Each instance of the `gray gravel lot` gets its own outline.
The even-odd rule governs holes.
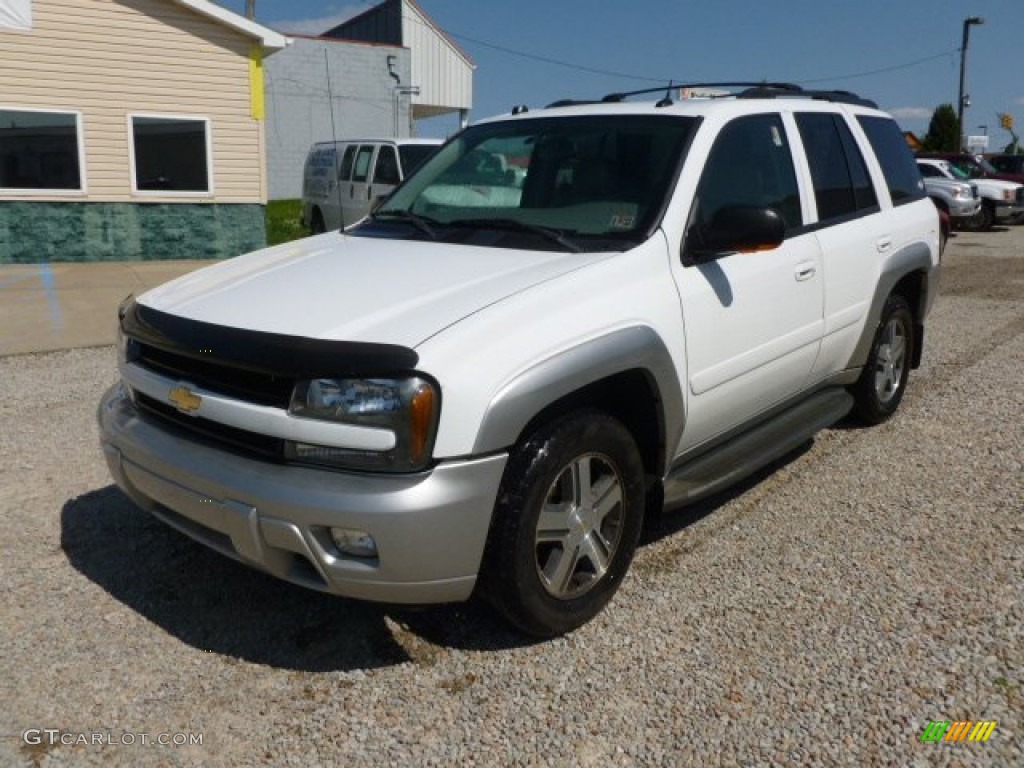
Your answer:
[[[0,584],[0,765],[496,765],[553,766],[674,765],[1024,766],[1024,383],[1024,227],[955,237],[946,253],[942,295],[931,317],[924,361],[895,420],[874,430],[840,425],[736,491],[654,524],[618,597],[601,617],[569,637],[529,644],[476,604],[412,611],[349,602],[281,583],[208,551],[138,511],[111,484],[96,441],[94,409],[101,392],[115,378],[111,347],[0,359]],[[921,743],[929,720],[997,720],[988,743]],[[154,746],[161,734],[201,736],[203,744]],[[46,732],[25,742],[25,729],[57,729],[54,745]]]

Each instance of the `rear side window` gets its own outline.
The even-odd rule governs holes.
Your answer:
[[[856,215],[860,212],[874,209],[877,205],[875,193],[862,156],[845,121],[838,115],[823,113],[801,113],[796,115],[796,120],[806,152],[813,180],[819,221],[823,222]]]
[[[338,178],[343,181],[348,181],[350,178],[356,150],[356,147],[351,145],[346,148],[339,171]]]
[[[708,225],[720,208],[727,206],[772,207],[785,221],[788,230],[803,224],[799,195],[791,152],[781,118],[778,114],[765,114],[738,118],[726,125],[716,139],[702,175],[697,194],[698,207],[697,214],[704,225]]]
[[[367,145],[359,147],[354,166],[352,180],[354,182],[366,182],[369,176],[370,164],[373,153],[373,146]]]
[[[925,196],[923,181],[914,159],[903,135],[895,122],[887,118],[860,115],[858,119],[880,163],[894,205],[899,205],[915,201]]]

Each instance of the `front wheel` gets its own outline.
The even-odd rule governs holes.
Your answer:
[[[484,594],[504,616],[523,631],[541,638],[564,634],[584,624],[600,612],[616,592],[632,560],[641,529],[644,509],[643,466],[633,437],[621,423],[602,412],[586,410],[570,414],[540,427],[512,452],[499,491],[488,549],[481,573],[481,584]]]
[[[881,319],[866,363],[859,379],[852,389],[855,402],[854,413],[864,422],[872,425],[882,423],[891,417],[899,405],[906,389],[915,343],[913,319],[908,303],[902,296],[895,294],[888,297],[883,308]]]
[[[973,231],[981,231],[991,229],[995,222],[995,215],[994,208],[988,201],[984,201],[976,214],[967,219],[964,224],[964,228]]]

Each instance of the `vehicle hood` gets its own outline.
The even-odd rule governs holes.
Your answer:
[[[156,310],[217,325],[310,338],[388,343],[414,348],[428,338],[469,315],[518,292],[603,259],[601,254],[519,250],[357,237],[332,232],[245,255],[191,273],[140,295],[138,302]]]
[[[969,181],[978,187],[979,191],[987,191],[1001,195],[1006,190],[1014,191],[1023,185],[1013,182],[989,178],[973,178]]]

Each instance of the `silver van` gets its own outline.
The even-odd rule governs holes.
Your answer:
[[[411,172],[434,153],[443,142],[438,139],[368,139],[316,143],[311,147],[304,166],[302,223],[316,233],[350,226],[366,216],[374,199],[388,194]]]

